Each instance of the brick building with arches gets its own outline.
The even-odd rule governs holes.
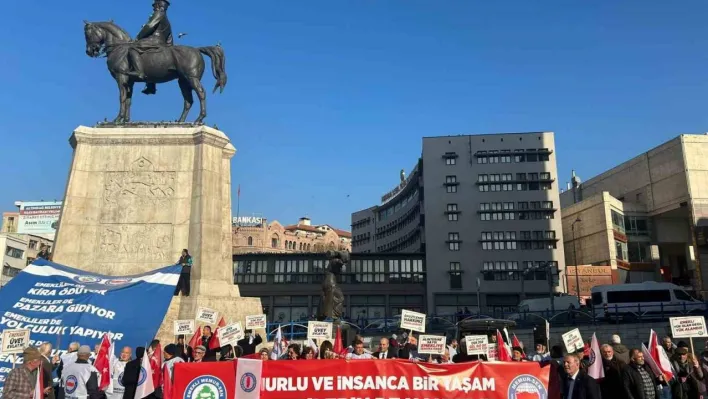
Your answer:
[[[321,225],[312,225],[310,218],[302,217],[297,224],[284,226],[277,221],[267,222],[266,218],[257,218],[258,223],[251,223],[247,225],[236,223],[232,226],[233,238],[233,254],[254,253],[289,253],[324,252],[328,250],[344,250],[351,251],[351,232],[337,229],[325,224]]]

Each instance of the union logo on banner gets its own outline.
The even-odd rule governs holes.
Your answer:
[[[119,279],[114,279],[106,280],[105,283],[106,285],[115,286],[127,284],[132,282],[134,280],[130,278],[121,278]]]
[[[124,372],[121,372],[118,377],[117,381],[120,386],[124,386],[123,384],[123,380]]]
[[[532,375],[524,374],[514,378],[509,385],[508,392],[508,399],[548,399],[548,393],[541,380]]]
[[[253,373],[247,372],[241,377],[240,384],[241,388],[244,392],[249,393],[253,391],[257,386],[257,381],[256,377]]]
[[[71,375],[66,379],[65,386],[65,392],[71,394],[75,392],[77,388],[78,384],[78,381],[76,377],[72,375]]]
[[[147,372],[145,368],[143,367],[141,367],[141,371],[140,369],[138,384],[136,385],[142,385],[145,381],[147,377]]]
[[[183,399],[226,399],[226,388],[223,382],[217,377],[209,375],[205,375],[193,379],[187,386],[184,392]],[[252,389],[256,387],[255,380],[255,376],[253,377],[254,382]]]
[[[101,282],[101,278],[90,276],[75,276],[73,279],[79,283],[90,284],[100,283]]]

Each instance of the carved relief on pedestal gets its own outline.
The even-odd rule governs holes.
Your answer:
[[[118,226],[102,226],[99,233],[97,261],[124,262],[161,262],[168,264],[173,261],[171,252],[172,248],[173,230],[171,225],[122,225]]]
[[[102,224],[115,223],[174,223],[174,204],[176,173],[172,171],[155,171],[152,162],[144,157],[140,157],[131,164],[130,170],[106,172],[104,178],[104,187],[100,220]]]

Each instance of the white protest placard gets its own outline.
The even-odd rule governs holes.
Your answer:
[[[194,320],[174,320],[174,336],[193,334],[195,325]]]
[[[308,321],[308,328],[307,339],[332,339],[332,332],[333,326],[330,322]]]
[[[488,344],[488,348],[487,357],[488,361],[497,361],[498,359],[498,348],[496,343],[490,343]]]
[[[441,355],[445,353],[446,347],[446,336],[426,335],[420,335],[418,339],[418,353],[423,354]]]
[[[584,343],[580,332],[578,328],[577,328],[562,334],[562,338],[568,353],[573,353],[578,350],[582,350],[584,347]]]
[[[464,338],[466,347],[466,351],[468,355],[478,354],[479,355],[488,355],[488,346],[489,344],[487,335],[469,335]]]
[[[264,314],[260,315],[254,315],[246,316],[245,323],[245,328],[250,330],[261,329],[265,329],[267,325],[267,316]]]
[[[671,317],[670,322],[673,338],[707,337],[706,325],[704,316],[688,316],[686,317]]]
[[[11,354],[22,353],[24,349],[30,345],[30,330],[26,329],[7,329],[2,332],[2,345],[0,349],[0,353],[7,354]]]
[[[240,322],[236,322],[225,326],[218,329],[218,336],[221,346],[229,345],[236,346],[238,341],[245,337],[244,331]]]
[[[199,307],[196,316],[196,320],[211,324],[217,324],[218,320],[218,312],[212,309],[204,307]]]
[[[425,314],[403,309],[401,315],[400,328],[404,330],[411,330],[421,332],[425,332],[426,318]]]

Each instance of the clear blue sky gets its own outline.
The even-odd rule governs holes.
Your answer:
[[[561,182],[567,181],[573,167],[585,179],[677,135],[708,131],[708,1],[489,1],[283,0],[279,1],[173,0],[169,15],[175,32],[189,32],[179,43],[205,46],[221,41],[227,54],[228,87],[223,95],[210,95],[208,124],[216,124],[229,135],[238,150],[232,164],[234,215],[236,211],[236,186],[241,183],[241,215],[259,213],[287,224],[306,214],[317,222],[348,229],[351,212],[377,203],[379,196],[397,184],[400,168],[411,169],[421,152],[421,136],[473,133],[555,130]],[[102,59],[91,59],[84,54],[83,19],[98,21],[112,18],[134,36],[151,12],[151,1],[24,0],[4,3],[0,70],[4,89],[0,99],[0,136],[2,140],[0,209],[12,210],[14,200],[62,199],[71,156],[67,138],[78,124],[89,125],[117,113],[117,89]],[[182,102],[176,83],[161,85],[157,96],[147,97],[137,92],[133,104],[133,120],[177,119]],[[214,84],[211,75],[205,77],[206,87]]]

